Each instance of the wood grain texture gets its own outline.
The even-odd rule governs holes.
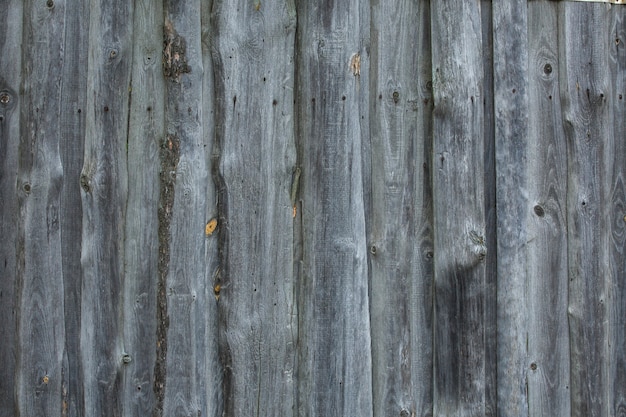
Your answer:
[[[89,51],[84,162],[79,181],[83,208],[82,229],[82,254],[81,261],[83,273],[81,301],[81,356],[83,371],[83,414],[93,416],[122,416],[124,411],[121,394],[123,370],[123,305],[122,294],[124,278],[125,230],[125,217],[127,197],[127,157],[129,98],[131,82],[133,9],[129,2],[92,0],[90,4],[89,35]]]
[[[219,268],[218,231],[206,236],[205,249],[205,281],[204,294],[198,297],[198,307],[196,311],[196,348],[197,352],[196,363],[196,377],[198,381],[198,397],[200,404],[201,415],[211,417],[219,417],[223,415],[223,370],[221,366],[219,355],[219,329],[218,304],[215,299],[214,284],[214,278]],[[215,127],[216,123],[215,114],[215,86],[212,53],[212,32],[211,15],[213,7],[213,1],[201,1],[201,32],[202,64],[204,69],[202,83],[202,106],[203,112],[202,125],[205,150],[204,155],[210,176],[204,185],[204,190],[206,198],[205,207],[205,218],[207,223],[214,219],[218,220],[218,197],[216,184],[213,180],[213,173],[217,171],[217,162],[214,156],[215,144]]]
[[[123,311],[123,338],[121,342],[122,355],[127,355],[129,362],[124,364],[121,385],[121,400],[125,416],[149,416],[156,405],[155,395],[152,389],[156,356],[156,296],[158,252],[158,240],[159,166],[159,147],[164,136],[164,83],[161,64],[163,14],[162,3],[158,1],[136,1],[134,9],[132,43],[132,87],[129,111],[127,149],[128,159],[128,193],[126,203],[126,221],[124,225],[125,242],[124,251]]]
[[[381,2],[372,6],[370,83],[371,187],[370,215],[368,219],[370,280],[373,402],[375,416],[400,415],[432,415],[432,384],[420,382],[432,380],[432,300],[433,262],[431,165],[432,138],[431,133],[432,109],[430,47],[430,7],[428,2],[399,1],[392,4]]]
[[[525,283],[524,294],[526,305],[524,321],[526,338],[527,360],[524,364],[527,382],[528,412],[530,416],[556,415],[570,415],[569,344],[567,309],[568,268],[567,263],[567,152],[563,128],[561,102],[559,98],[559,66],[557,4],[548,2],[529,3],[528,12],[528,84],[529,108],[526,164],[526,186],[527,200],[524,208],[525,224],[525,241],[522,250],[525,256]]]
[[[298,415],[307,416],[336,415],[373,415],[369,310],[368,301],[368,276],[362,180],[361,137],[363,128],[360,120],[367,108],[359,93],[367,87],[353,64],[357,53],[360,59],[360,75],[368,74],[370,58],[368,52],[369,8],[357,1],[340,2],[298,2],[298,14],[297,113],[298,154],[302,168],[299,212],[301,217],[303,247],[299,280],[299,308]]]
[[[480,2],[438,3],[431,4],[432,33],[438,35],[432,37],[432,62],[434,98],[433,139],[433,184],[435,297],[434,326],[434,415],[481,416],[485,414],[485,299],[486,283],[484,257],[489,256],[485,243],[483,109],[483,90],[482,41]]]
[[[65,2],[65,29],[63,41],[63,70],[61,86],[59,144],[59,150],[63,173],[60,206],[61,252],[64,298],[65,345],[64,349],[61,397],[62,396],[61,412],[62,416],[77,417],[82,415],[83,383],[82,365],[80,360],[81,294],[82,278],[81,257],[82,211],[79,179],[83,163],[85,128],[85,115],[87,72],[83,67],[88,58],[88,38],[89,16],[88,5],[79,0]]]
[[[607,174],[604,186],[609,209],[607,225],[609,229],[607,245],[609,260],[608,264],[610,280],[607,292],[610,303],[608,316],[609,322],[608,338],[610,363],[609,368],[609,414],[621,417],[626,416],[626,263],[626,140],[626,51],[624,42],[626,42],[626,10],[622,7],[616,7],[611,10],[608,42],[612,42],[609,52],[611,75],[609,94],[612,109],[614,146],[612,152],[606,154],[604,164]]]
[[[209,139],[203,133],[204,118],[203,97],[204,72],[202,51],[200,1],[186,2],[164,1],[163,52],[163,72],[166,84],[165,107],[165,137],[161,145],[161,210],[159,230],[162,253],[158,254],[163,259],[167,256],[166,262],[161,262],[161,273],[167,273],[164,282],[159,283],[159,292],[165,291],[167,306],[166,315],[167,327],[166,340],[158,339],[158,343],[168,343],[162,373],[155,374],[155,385],[164,384],[162,391],[157,391],[157,409],[154,415],[176,415],[187,416],[206,415],[217,407],[213,398],[207,398],[201,381],[215,379],[215,369],[209,368],[209,361],[217,361],[217,350],[205,351],[209,346],[215,348],[214,336],[206,331],[216,323],[217,316],[207,316],[207,304],[214,302],[210,278],[207,274],[205,253],[207,241],[205,230],[207,206],[206,184],[211,178],[207,158]]]
[[[615,153],[615,138],[613,128],[611,98],[613,94],[610,67],[609,42],[614,43],[614,35],[610,30],[610,7],[595,4],[561,3],[559,12],[560,32],[559,64],[560,87],[568,160],[568,190],[567,207],[569,286],[569,318],[571,365],[571,416],[606,416],[610,389],[608,384],[611,366],[608,344],[610,317],[609,313],[613,300],[609,299],[607,291],[613,279],[609,266],[609,249],[607,245],[610,234],[609,202],[607,192],[607,169]]]
[[[528,281],[525,248],[529,232],[527,213],[529,209],[528,176],[527,164],[528,154],[528,124],[529,102],[527,85],[528,71],[527,0],[497,2],[493,4],[494,85],[496,178],[498,281],[497,289],[498,319],[498,415],[505,416],[528,416],[527,382],[526,377],[528,367],[527,352],[528,331],[527,324],[528,311],[526,287]]]
[[[486,248],[497,248],[496,166],[495,115],[494,95],[487,92],[494,91],[493,2],[489,0],[481,0],[483,67],[483,104],[484,112],[483,116],[484,154],[484,168],[485,242]],[[497,288],[498,282],[497,263],[497,255],[485,257],[485,334],[485,416],[496,416],[498,403],[497,394],[498,389],[497,376],[497,347],[498,343],[497,330],[498,323],[497,316]]]
[[[218,305],[220,320],[220,353],[224,370],[224,415],[249,415],[288,416],[294,414],[296,341],[298,332],[295,299],[295,280],[293,274],[293,205],[290,198],[295,162],[294,121],[294,45],[296,16],[293,2],[267,2],[242,0],[235,2],[215,1],[213,12],[213,25],[216,116],[216,145],[220,156],[217,177],[219,196],[220,269],[214,284],[220,286]]]
[[[23,2],[18,0],[0,2],[0,54],[3,58],[0,62],[0,234],[2,238],[0,242],[0,318],[0,337],[2,341],[0,345],[0,387],[0,417],[14,417],[16,408],[14,391],[16,363],[20,348],[17,332],[18,290],[16,286],[16,249],[18,209],[16,188],[18,165],[18,149],[20,141],[20,104],[19,89],[21,81],[21,51]]]
[[[20,136],[17,183],[19,211],[17,247],[17,264],[18,340],[20,347],[16,368],[15,394],[17,401],[17,413],[21,415],[54,415],[61,409],[62,369],[65,336],[64,315],[64,298],[61,253],[60,202],[63,174],[59,150],[61,80],[63,71],[64,4],[58,4],[50,8],[39,2],[26,1],[23,10],[23,42],[30,46],[22,50],[22,71],[27,77],[22,83],[23,94],[20,103]]]

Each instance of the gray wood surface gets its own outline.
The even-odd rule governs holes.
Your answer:
[[[518,267],[524,267],[527,281],[524,292],[527,316],[523,318],[527,340],[527,360],[524,367],[527,382],[528,412],[531,416],[570,414],[569,370],[570,366],[567,311],[564,307],[568,300],[567,237],[567,152],[563,128],[559,81],[558,30],[557,3],[543,2],[529,3],[528,14],[528,44],[529,108],[526,166],[526,188],[528,197],[524,207],[525,229],[525,239],[523,249],[527,260]]]
[[[159,215],[159,272],[164,280],[159,283],[158,309],[165,309],[166,333],[156,343],[162,343],[165,362],[158,362],[162,367],[155,376],[155,383],[163,383],[163,388],[155,385],[157,400],[157,414],[162,404],[164,416],[176,415],[185,416],[207,415],[218,407],[211,397],[207,398],[200,382],[204,379],[213,379],[209,365],[217,360],[216,351],[204,351],[205,347],[214,346],[213,340],[216,335],[207,334],[207,328],[211,328],[217,317],[207,315],[208,294],[212,286],[207,275],[205,252],[208,241],[205,234],[207,197],[206,184],[211,178],[208,164],[209,142],[203,131],[203,94],[204,74],[201,37],[200,1],[184,2],[164,1],[163,67],[165,78],[165,136],[160,145],[159,157],[161,161]],[[167,295],[163,301],[161,290]]]
[[[64,12],[65,18],[64,25],[62,62],[63,66],[59,105],[60,130],[59,149],[63,172],[60,204],[61,252],[64,296],[63,300],[66,341],[63,359],[62,386],[61,391],[62,401],[61,408],[63,415],[74,417],[82,415],[83,384],[82,363],[78,359],[80,354],[82,273],[81,266],[81,251],[82,219],[81,190],[78,179],[83,165],[85,126],[85,114],[87,74],[83,66],[88,59],[88,46],[89,8],[86,2],[79,1],[66,2]]]
[[[7,0],[0,2],[0,376],[0,415],[125,416],[337,416],[626,416],[625,151],[626,7],[562,1],[378,1],[276,2],[272,0],[202,1]]]
[[[133,8],[128,2],[94,0],[90,2],[88,76],[86,109],[84,162],[79,180],[83,210],[82,227],[82,254],[81,340],[80,344],[84,387],[83,414],[93,416],[122,415],[123,406],[121,393],[123,368],[123,302],[122,295],[124,274],[125,228],[127,193],[127,147],[129,104],[131,88]]]
[[[607,170],[612,164],[606,165],[614,155],[615,141],[611,116],[611,86],[609,49],[604,45],[615,36],[610,32],[610,7],[595,7],[591,4],[562,3],[559,10],[560,30],[559,36],[560,84],[568,159],[568,188],[567,203],[569,296],[568,305],[571,363],[571,416],[607,416],[606,409],[609,403],[609,375],[612,363],[608,347],[609,326],[611,322],[608,310],[612,303],[607,291],[612,280],[607,243],[610,229]]]
[[[302,222],[302,249],[299,279],[299,309],[298,404],[297,415],[308,416],[337,415],[372,415],[372,383],[369,323],[367,255],[363,201],[361,148],[362,130],[368,128],[360,119],[367,110],[361,94],[367,87],[363,77],[368,73],[370,62],[368,51],[368,8],[356,0],[319,5],[313,2],[298,2],[297,73],[297,141],[299,162],[302,169],[300,180],[298,221]]]
[[[26,1],[23,5],[23,42],[32,46],[22,50],[22,71],[29,76],[20,86],[23,92],[20,103],[20,133],[17,187],[19,211],[16,251],[17,261],[18,307],[18,342],[20,347],[16,365],[15,396],[20,415],[51,415],[62,407],[62,366],[65,337],[60,215],[60,200],[63,181],[63,171],[59,150],[61,80],[63,72],[62,54],[65,25],[63,4],[51,8],[41,7],[35,2]]]
[[[529,203],[527,160],[528,156],[528,131],[529,101],[527,84],[528,76],[528,37],[527,0],[495,2],[493,6],[493,48],[495,128],[496,181],[498,280],[497,286],[498,326],[498,416],[517,416],[528,415],[527,380],[528,330],[526,326],[528,314],[526,287],[528,280],[526,273],[526,251],[527,235],[532,233],[528,226],[527,215]]]
[[[296,162],[294,132],[295,5],[291,2],[239,1],[235,3],[215,0],[213,12],[213,27],[216,115],[216,138],[219,155],[219,225],[221,260],[215,283],[220,286],[218,305],[220,324],[220,354],[224,371],[224,415],[258,415],[277,416],[292,415],[295,405],[295,367],[298,326],[295,304],[295,290],[293,242],[293,211],[291,197],[292,179]]]
[[[21,78],[22,0],[13,0],[0,3],[0,56],[5,57],[0,62],[0,235],[2,239],[0,246],[0,318],[0,364],[0,398],[4,399],[0,408],[0,416],[5,417],[13,416],[16,405],[14,391],[17,355],[19,351],[16,316],[19,301],[16,274],[17,261],[15,244],[18,232],[17,227],[18,210],[16,188],[18,164],[18,150],[20,138],[20,109],[19,90]]]
[[[485,296],[486,290],[485,257],[496,255],[488,252],[485,242],[483,108],[482,98],[483,94],[482,38],[480,4],[473,2],[446,3],[437,2],[432,4],[432,32],[437,34],[432,43],[432,62],[434,98],[433,141],[434,279],[434,415],[459,416],[481,416],[485,414]]]
[[[123,365],[121,396],[124,415],[135,416],[150,416],[155,406],[155,395],[153,386],[157,338],[156,290],[158,271],[158,241],[159,157],[159,147],[164,137],[164,81],[162,76],[161,53],[163,42],[163,11],[161,1],[136,1],[133,16],[133,33],[132,63],[131,83],[132,95],[129,105],[129,113],[127,145],[128,165],[128,193],[126,211],[124,256],[123,307],[121,353],[131,361]]]
[[[371,189],[370,217],[367,222],[370,272],[373,404],[374,416],[401,415],[429,415],[432,411],[432,385],[416,381],[432,381],[432,306],[433,250],[431,170],[431,151],[432,89],[430,61],[430,25],[429,2],[402,1],[392,4],[381,2],[372,7],[370,83]]]
[[[626,330],[624,324],[626,320],[626,257],[626,187],[625,183],[626,169],[626,143],[623,139],[626,134],[626,9],[620,8],[611,15],[609,42],[613,41],[615,46],[610,49],[611,86],[610,95],[612,109],[614,146],[612,153],[607,154],[609,164],[606,167],[607,178],[604,185],[607,196],[610,216],[608,241],[609,267],[611,283],[607,293],[610,301],[609,314],[610,325],[609,330],[610,351],[609,356],[612,360],[609,373],[609,412],[617,416],[626,416]]]

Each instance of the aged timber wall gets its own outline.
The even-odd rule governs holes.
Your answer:
[[[508,1],[347,0],[323,2],[292,0],[0,0],[0,416],[404,416],[626,416],[626,7],[597,3],[514,0]]]

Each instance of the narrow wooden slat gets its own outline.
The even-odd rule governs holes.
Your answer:
[[[205,352],[207,320],[217,321],[217,316],[205,317],[206,303],[215,301],[210,292],[212,286],[206,270],[205,247],[207,240],[205,232],[207,204],[206,185],[210,178],[207,156],[209,139],[205,137],[203,130],[204,119],[203,94],[204,71],[202,54],[200,1],[181,2],[164,0],[164,18],[162,59],[166,85],[165,106],[165,136],[160,144],[159,259],[158,314],[157,367],[155,374],[155,390],[157,397],[156,415],[171,415],[194,416],[207,413],[207,409],[216,407],[212,398],[207,398],[199,382],[200,376],[209,380],[216,378],[206,370],[205,354],[216,358],[217,351]]]
[[[4,57],[0,61],[0,237],[0,311],[0,337],[2,341],[0,345],[0,396],[0,417],[12,417],[17,413],[14,392],[16,361],[19,349],[16,322],[17,303],[16,258],[17,217],[18,210],[16,189],[18,164],[18,148],[20,141],[20,106],[19,89],[21,81],[21,66],[22,22],[23,0],[12,0],[0,3],[0,56]]]
[[[434,376],[434,415],[457,416],[485,416],[485,299],[486,283],[484,258],[491,255],[485,245],[483,101],[482,40],[480,2],[436,2],[431,5],[432,27],[432,58],[434,98],[433,141],[434,265],[435,271]]]
[[[220,268],[213,283],[219,289],[220,353],[224,370],[224,415],[250,415],[289,416],[294,414],[295,396],[295,364],[297,328],[297,317],[295,307],[293,265],[293,206],[291,192],[295,161],[294,132],[294,66],[295,8],[293,2],[242,1],[218,1],[214,3],[213,37],[216,104],[216,136],[219,165],[216,175],[219,195],[219,222]]]
[[[129,98],[131,83],[133,6],[131,2],[91,0],[90,4],[89,37],[89,51],[84,162],[80,178],[83,215],[81,264],[83,271],[81,314],[81,356],[83,369],[84,407],[83,414],[93,416],[123,415],[122,386],[123,326],[122,322],[125,239],[124,228],[127,193],[127,157]]]
[[[162,1],[135,1],[134,6],[132,65],[132,87],[129,111],[129,129],[127,143],[128,165],[128,193],[126,205],[125,241],[124,252],[125,264],[123,288],[123,328],[122,353],[131,361],[123,365],[122,396],[121,400],[125,414],[131,416],[150,416],[155,406],[155,394],[153,390],[154,370],[156,355],[156,295],[158,252],[158,239],[159,163],[159,147],[164,136],[164,81],[162,73],[163,19]]]
[[[65,335],[64,316],[64,298],[61,253],[60,202],[63,173],[59,151],[60,133],[60,89],[63,67],[64,4],[27,1],[24,5],[22,50],[23,94],[20,104],[20,138],[18,166],[18,195],[19,213],[17,245],[17,278],[20,292],[17,296],[18,312],[19,349],[15,393],[19,415],[52,415],[61,410],[62,368]]]
[[[85,128],[85,114],[87,75],[84,65],[88,59],[88,38],[89,16],[88,5],[80,0],[65,1],[65,27],[63,53],[63,70],[61,83],[59,152],[63,170],[63,181],[60,200],[61,251],[64,297],[65,351],[63,359],[62,386],[62,405],[61,412],[63,416],[77,417],[82,415],[83,383],[82,365],[80,359],[81,295],[82,277],[81,258],[82,211],[79,179],[83,163]]]
[[[369,57],[364,39],[368,38],[369,20],[368,15],[369,7],[362,6],[357,0],[318,5],[314,2],[298,2],[298,11],[297,116],[298,154],[302,168],[299,213],[298,221],[302,221],[302,241],[303,247],[299,280],[299,304],[298,415],[309,416],[334,415],[372,416],[372,381],[365,228],[362,180],[361,141],[369,126],[361,124],[361,117],[366,117],[367,108],[360,95],[361,90],[369,87],[363,81],[369,70]]]
[[[607,170],[607,177],[604,184],[606,196],[609,203],[608,221],[609,233],[608,245],[610,282],[608,291],[610,303],[608,340],[610,352],[609,414],[621,417],[626,417],[626,215],[626,45],[626,8],[616,7],[611,10],[610,29],[608,40],[610,57],[611,79],[610,98],[612,107],[614,147],[612,153],[606,153],[604,165]]]
[[[527,196],[524,211],[526,217],[524,245],[521,250],[526,256],[526,270],[525,297],[527,305],[527,316],[522,318],[526,324],[527,352],[526,373],[529,416],[570,415],[569,364],[569,336],[567,312],[568,295],[567,236],[566,208],[567,204],[567,151],[563,129],[561,103],[559,99],[559,70],[558,37],[557,4],[548,2],[528,4],[528,34],[529,50],[528,73],[529,116],[528,123],[526,169],[527,174],[526,187]]]
[[[612,87],[608,44],[614,42],[614,34],[610,32],[610,8],[603,5],[572,3],[561,3],[559,19],[559,76],[568,159],[568,191],[567,208],[569,287],[569,316],[571,367],[571,416],[591,417],[607,415],[610,388],[609,383],[610,367],[608,343],[611,301],[608,297],[609,284],[614,280],[609,265],[609,248],[610,224],[613,220],[608,217],[610,204],[607,194],[608,175],[616,149],[613,126]]]
[[[423,382],[432,380],[432,261],[433,257],[431,167],[431,133],[432,113],[429,2],[400,1],[391,3],[379,2],[372,7],[370,93],[371,101],[371,217],[367,222],[369,226],[369,245],[372,346],[374,416],[432,415],[432,384]]]
[[[527,326],[528,308],[526,296],[526,287],[528,279],[525,248],[528,233],[527,214],[529,208],[528,195],[528,175],[526,163],[528,156],[528,120],[529,104],[527,84],[528,68],[527,0],[495,2],[493,6],[493,37],[495,132],[497,221],[498,323],[497,343],[498,349],[498,416],[528,416],[528,404],[526,388],[528,330]]]
[[[198,385],[198,403],[202,416],[219,417],[223,416],[223,370],[221,366],[219,355],[219,335],[218,304],[215,296],[213,279],[219,269],[218,231],[207,234],[205,229],[206,238],[204,263],[206,283],[203,294],[199,294],[197,301],[196,316],[196,378]],[[215,89],[212,52],[213,44],[211,14],[213,6],[213,1],[201,1],[201,34],[203,66],[204,70],[202,84],[202,107],[203,111],[202,124],[206,163],[211,176],[206,181],[204,190],[206,198],[205,207],[205,218],[208,225],[213,220],[218,220],[218,204],[216,183],[213,179],[213,174],[217,172],[217,161],[214,154],[215,146]]]
[[[495,117],[494,97],[492,93],[494,89],[493,4],[492,0],[481,0],[483,74],[483,89],[484,93],[482,98],[484,111],[483,117],[484,157],[484,166],[485,244],[488,248],[497,248],[496,168]],[[498,367],[497,362],[497,287],[498,283],[497,264],[497,255],[485,257],[485,338],[485,417],[497,416],[497,393],[498,389],[497,376]]]

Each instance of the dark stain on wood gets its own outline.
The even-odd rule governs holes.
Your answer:
[[[161,166],[161,171],[159,175],[160,187],[160,192],[158,214],[158,234],[159,244],[157,298],[157,349],[154,373],[154,390],[156,398],[156,403],[153,416],[162,416],[165,391],[166,375],[167,341],[167,333],[169,325],[169,319],[167,309],[167,280],[170,258],[170,225],[173,209],[176,178],[176,171],[180,154],[180,141],[175,135],[167,135],[165,140],[161,145],[159,154]]]
[[[164,27],[163,63],[163,70],[164,76],[176,82],[180,82],[181,74],[190,73],[191,69],[187,61],[186,52],[186,40],[176,32],[171,21],[166,19]]]

